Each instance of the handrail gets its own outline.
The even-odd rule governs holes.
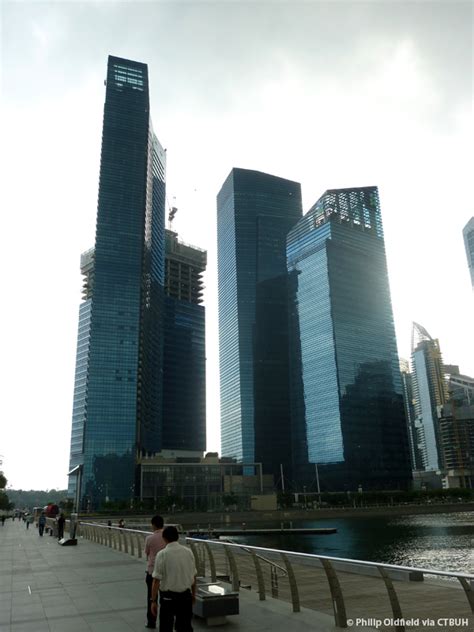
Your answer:
[[[417,567],[405,566],[382,563],[346,558],[342,558],[290,551],[283,549],[276,549],[246,545],[246,548],[256,551],[262,551],[280,554],[284,553],[294,556],[319,560],[327,560],[331,562],[336,562],[349,563],[355,565],[370,567],[377,569],[380,567],[391,570],[400,571],[416,572],[441,576],[455,577],[457,578],[461,577],[470,580],[474,580],[474,574],[470,574],[461,572],[445,571],[441,571],[433,569],[425,569]],[[226,546],[241,547],[236,543],[224,542],[217,540],[206,540],[211,544],[221,544]],[[187,537],[186,540],[199,541],[199,539]]]
[[[121,527],[110,525],[106,525],[98,523],[92,523],[83,521],[79,521],[78,525],[83,525],[119,531],[119,532],[126,531],[133,533],[138,533],[146,535],[152,535],[153,531],[144,531],[136,529],[132,529],[127,527]]]
[[[237,543],[210,539],[205,541],[211,544],[217,544],[250,550],[275,553],[279,554],[283,553],[304,558],[320,560],[324,559],[333,562],[349,563],[355,565],[368,567],[376,569],[381,568],[398,571],[419,572],[419,573],[459,578],[460,577],[472,581],[474,580],[474,574],[460,572],[446,571],[408,566],[397,565],[347,558],[343,558],[291,551],[284,549],[277,549],[247,545],[241,545]],[[144,531],[136,529],[130,529],[126,527],[120,527],[80,521],[79,525],[86,525],[106,529],[151,535],[152,531]],[[185,539],[197,542],[204,542],[199,538],[187,537]]]
[[[262,560],[270,565],[275,567],[282,571],[283,575],[288,575],[288,574],[287,570],[283,567],[268,559],[263,556],[256,554],[255,555],[258,559]],[[241,549],[245,551],[250,553],[251,551],[249,547],[242,545],[238,545]],[[237,544],[226,540],[218,540],[221,542],[231,544]]]
[[[260,601],[265,599],[265,582],[259,560],[270,563],[272,596],[278,597],[278,579],[277,568],[286,572],[290,594],[290,601],[295,613],[300,612],[300,599],[297,578],[291,562],[297,563],[295,559],[317,561],[323,568],[330,591],[336,628],[344,628],[352,624],[347,618],[343,587],[338,578],[338,572],[352,572],[346,567],[337,565],[345,564],[357,568],[369,568],[374,570],[374,575],[383,582],[388,596],[397,632],[404,632],[405,628],[402,611],[395,586],[388,571],[408,574],[421,575],[420,580],[425,575],[456,578],[460,583],[470,606],[470,610],[474,613],[474,575],[467,573],[429,569],[334,557],[240,544],[227,541],[186,537],[186,541],[190,546],[201,574],[205,574],[206,552],[209,559],[212,582],[218,578],[214,556],[211,550],[217,546],[223,547],[229,571],[229,578],[235,591],[239,590],[241,569],[232,550],[239,549],[252,556]],[[84,536],[94,542],[106,545],[134,556],[136,550],[139,558],[145,540],[144,536],[149,536],[152,532],[80,521]],[[285,569],[259,553],[278,555],[283,561]],[[202,549],[205,555],[199,555],[198,544]]]

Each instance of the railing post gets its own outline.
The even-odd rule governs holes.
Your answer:
[[[276,567],[272,566],[270,567],[271,583],[271,587],[272,597],[274,598],[278,598],[278,576]]]
[[[392,609],[392,612],[395,620],[402,620],[403,618],[402,612],[398,597],[392,581],[383,567],[377,566],[377,568],[385,584],[388,594]],[[403,624],[395,625],[395,630],[401,632],[405,632],[405,627]]]
[[[254,551],[250,549],[250,553],[254,562],[257,579],[259,596],[259,600],[265,600],[266,597],[265,592],[265,586],[263,574],[260,563]],[[270,567],[273,568],[273,566]]]
[[[234,554],[229,546],[224,546],[225,553],[228,561],[229,562],[229,566],[232,584],[232,589],[235,591],[239,591],[240,587],[239,577],[238,572],[238,568],[236,563]]]
[[[137,552],[137,556],[138,558],[142,558],[142,545],[141,541],[140,534],[137,533],[136,536]]]
[[[190,542],[190,547],[195,559],[195,563],[197,571],[198,576],[203,576],[201,560],[199,556],[196,544],[194,542]]]
[[[112,532],[111,528],[108,528],[108,532],[107,534],[108,540],[108,544],[109,548],[112,548]]]
[[[117,530],[118,538],[119,551],[122,551],[122,534],[121,530]]]
[[[121,532],[123,533],[124,545],[124,552],[128,554],[128,533],[125,529]]]
[[[321,562],[326,573],[330,589],[332,599],[335,622],[336,627],[347,628],[347,620],[344,599],[337,575],[330,561],[325,559],[321,559]]]
[[[293,612],[300,612],[300,606],[299,593],[295,575],[292,567],[291,563],[286,554],[280,553],[281,557],[285,565],[288,575],[289,582],[292,600]]]
[[[215,560],[210,546],[207,542],[204,542],[204,546],[208,556],[209,560],[210,567],[211,579],[212,582],[216,582],[217,577],[216,570]]]
[[[466,579],[467,578],[459,577],[457,575],[457,578],[461,584],[463,588],[469,603],[472,612],[474,613],[474,592],[470,584],[469,583]]]

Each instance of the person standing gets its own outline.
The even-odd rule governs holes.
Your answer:
[[[162,517],[156,514],[151,520],[153,534],[147,537],[145,541],[145,553],[147,560],[146,578],[147,592],[147,623],[146,628],[156,629],[156,614],[152,614],[151,606],[152,588],[153,578],[152,574],[154,569],[155,560],[157,553],[165,547],[165,543],[162,536],[164,522]]]
[[[61,540],[64,536],[64,529],[65,523],[66,521],[63,513],[60,513],[60,514],[57,519],[58,535],[58,539]]]
[[[192,615],[192,607],[195,600],[196,580],[197,571],[193,554],[188,548],[179,544],[179,535],[176,527],[168,526],[163,530],[162,536],[167,546],[157,554],[154,567],[151,604],[153,613],[156,617],[158,592],[160,596],[159,632],[173,632],[174,623],[176,632],[192,632],[193,628],[191,623]]]
[[[43,536],[44,529],[46,524],[46,517],[44,512],[42,512],[39,518],[38,525],[39,531],[39,535],[42,536]]]

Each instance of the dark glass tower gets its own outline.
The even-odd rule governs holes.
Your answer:
[[[286,234],[302,215],[300,184],[256,171],[233,168],[217,197],[218,217],[218,269],[222,456],[232,456],[245,463],[262,462],[265,472],[279,475],[281,463],[288,472],[291,461],[289,446],[288,335],[287,309]]]
[[[164,338],[163,381],[163,426],[162,449],[179,454],[183,452],[201,454],[206,448],[206,368],[205,339],[205,309],[202,303],[203,285],[202,277],[207,264],[207,252],[179,241],[176,233],[166,230]]]
[[[315,463],[318,467],[322,490],[347,490],[387,488],[392,489],[407,487],[411,478],[411,471],[402,390],[387,271],[381,215],[377,187],[328,190],[289,233],[287,243],[288,270],[290,277],[290,328],[293,453],[297,478],[306,485],[315,480]]]
[[[77,467],[73,475],[79,483],[80,507],[96,507],[105,500],[130,499],[136,495],[136,459],[138,455],[159,451],[161,447],[162,381],[162,332],[164,257],[165,154],[152,130],[149,108],[148,73],[146,64],[110,56],[108,62],[103,127],[96,235],[93,269],[93,286],[88,305],[81,308],[84,334],[81,344],[88,352],[76,373],[76,390],[80,386],[73,425],[73,448],[71,452],[71,469]]]

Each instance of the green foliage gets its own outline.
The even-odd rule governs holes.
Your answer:
[[[34,507],[44,507],[49,503],[58,504],[58,505],[67,497],[67,490],[55,490],[53,489],[48,491],[38,490],[10,490],[9,488],[8,493],[9,497],[15,508],[21,509],[26,508],[31,509]]]
[[[277,496],[277,500],[278,504],[281,508],[291,508],[294,502],[294,494],[287,492],[279,492]]]
[[[409,503],[419,503],[423,504],[438,503],[445,503],[474,500],[474,490],[462,488],[454,489],[415,490],[403,491],[365,491],[359,494],[357,491],[347,492],[321,493],[321,499],[324,505],[331,507],[344,506],[361,506],[393,505]]]
[[[222,500],[225,507],[228,507],[237,504],[237,499],[232,492],[223,496]]]
[[[7,483],[7,479],[6,478],[2,472],[0,472],[0,489],[4,489],[5,488]]]
[[[9,501],[8,495],[3,491],[0,491],[0,510],[8,510],[6,511],[13,509],[13,503]]]

